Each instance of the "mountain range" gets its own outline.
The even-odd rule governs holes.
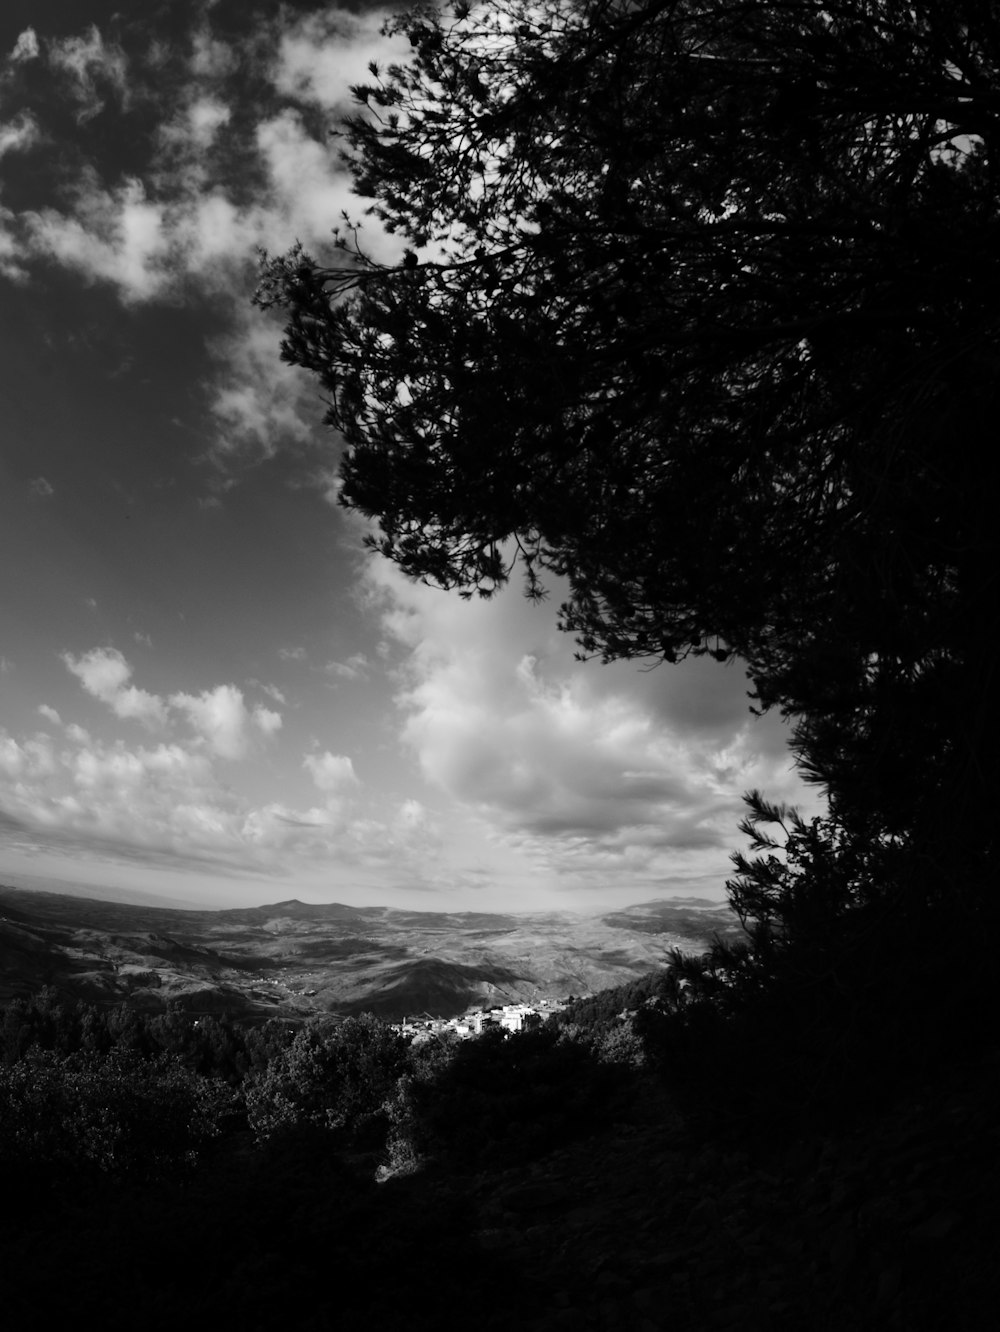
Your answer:
[[[0,886],[0,1003],[50,985],[79,999],[106,1004],[124,1002],[147,1011],[178,1007],[192,1014],[227,1011],[250,1019],[270,1015],[297,1018],[323,1012],[347,1015],[370,1011],[391,1021],[422,1012],[448,1018],[477,1005],[585,995],[632,980],[662,964],[669,949],[704,952],[714,936],[733,937],[741,928],[728,906],[702,898],[659,899],[608,912],[443,913],[290,901],[249,908],[207,910],[167,908]]]

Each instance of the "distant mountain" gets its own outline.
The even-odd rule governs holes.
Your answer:
[[[175,909],[199,909],[197,902],[132,889],[90,884],[66,879],[19,871],[10,877],[9,887],[19,888],[32,892],[46,892],[64,896],[80,897],[142,906]]]
[[[0,886],[0,1001],[50,985],[87,1000],[155,1009],[174,1005],[193,1012],[226,1009],[249,1016],[374,1012],[393,1019],[418,1010],[449,1017],[477,1004],[586,994],[634,979],[660,965],[671,948],[702,952],[715,936],[738,932],[739,924],[726,906],[698,898],[656,900],[602,914],[429,912],[284,901],[260,907],[213,910],[166,908]]]
[[[652,934],[675,934],[708,942],[711,936],[718,935],[722,939],[735,937],[743,933],[738,919],[727,904],[694,897],[688,897],[643,903],[601,916],[604,923],[612,927]]]

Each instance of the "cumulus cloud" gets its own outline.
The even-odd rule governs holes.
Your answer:
[[[159,132],[160,145],[166,149],[179,148],[182,153],[193,157],[195,152],[203,154],[215,144],[221,130],[230,122],[232,115],[231,107],[216,96],[205,94],[193,98],[189,104],[179,107],[173,118],[161,125]]]
[[[118,718],[140,721],[148,726],[166,727],[177,713],[195,733],[197,743],[215,756],[231,760],[240,759],[248,755],[254,731],[265,738],[274,736],[282,727],[281,714],[260,704],[248,709],[242,690],[232,684],[222,684],[197,694],[179,691],[165,698],[131,685],[133,667],[117,648],[94,648],[78,657],[66,651],[61,657],[68,670],[78,678],[86,691],[109,707]]]
[[[43,836],[52,844],[74,839],[123,850],[142,848],[160,853],[180,853],[195,859],[210,851],[224,852],[242,818],[232,796],[215,782],[208,758],[172,744],[130,748],[119,742],[109,744],[95,743],[83,728],[68,727],[63,747],[20,742],[6,733],[0,733],[0,773],[18,780],[0,783],[0,810],[21,827]]]
[[[61,725],[61,717],[57,710],[46,704],[40,704],[37,710],[40,715],[55,725]]]
[[[549,609],[530,605],[511,592],[492,602],[465,602],[407,580],[382,561],[371,562],[367,579],[383,598],[383,624],[396,647],[402,739],[413,749],[428,780],[480,819],[497,839],[555,874],[606,880],[612,873],[626,886],[711,865],[722,883],[747,787],[761,785],[778,799],[805,792],[792,773],[783,730],[773,719],[757,721],[749,715],[743,676],[703,661],[676,668],[691,688],[685,691],[669,668],[643,675],[627,663],[609,668],[573,660],[571,642],[557,632]]]
[[[29,26],[20,33],[11,52],[10,59],[12,63],[17,64],[25,63],[39,56],[39,45],[37,36],[34,29]]]
[[[43,476],[39,476],[30,480],[28,484],[29,491],[35,496],[43,499],[51,497],[55,493],[54,488],[48,480]]]
[[[147,198],[144,183],[133,177],[109,189],[102,188],[88,173],[78,185],[76,210],[70,215],[52,207],[43,209],[26,218],[34,252],[78,273],[90,282],[102,281],[113,284],[125,302],[144,302],[167,292],[175,279],[164,205]]]
[[[190,724],[202,738],[214,754],[227,759],[240,759],[246,754],[249,742],[247,732],[249,717],[242,691],[233,685],[224,684],[196,695],[177,692],[170,697],[170,705],[185,714]]]
[[[416,802],[406,803],[383,818],[374,818],[355,806],[352,798],[357,787],[348,758],[327,754],[316,757],[320,781],[330,785],[324,805],[300,808],[278,802],[255,804],[218,778],[211,748],[170,742],[136,746],[94,739],[82,728],[70,724],[59,742],[44,734],[19,739],[0,727],[0,831],[9,845],[191,867],[279,875],[349,867],[353,872],[369,868],[393,871],[401,883],[412,884],[417,866],[426,866],[440,844],[436,828]]]
[[[160,697],[129,684],[133,670],[120,651],[110,647],[93,649],[77,658],[67,651],[62,654],[62,659],[68,670],[78,678],[87,692],[104,703],[120,718],[136,720],[148,726],[165,725],[167,718],[166,705]]]
[[[256,705],[252,714],[252,724],[266,736],[274,735],[282,726],[282,718],[280,714],[261,705]]]
[[[337,795],[358,785],[358,780],[349,757],[326,751],[318,755],[306,755],[302,765],[310,774],[316,786],[322,791],[330,795]]]
[[[399,36],[392,45],[378,34],[384,17],[379,12],[360,15],[332,8],[302,17],[281,35],[275,70],[275,85],[280,92],[301,102],[314,103],[330,111],[356,109],[351,102],[349,87],[368,79],[368,63],[375,60],[384,64],[401,59],[408,53],[408,44]]]

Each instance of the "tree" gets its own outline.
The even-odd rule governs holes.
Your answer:
[[[265,1140],[280,1133],[305,1127],[350,1131],[356,1135],[380,1114],[404,1067],[409,1042],[369,1013],[335,1025],[312,1019],[299,1030],[290,1043],[249,1079],[246,1095],[249,1121],[259,1140]]]
[[[258,301],[288,309],[284,359],[317,373],[329,397],[328,420],[345,439],[341,500],[380,524],[373,544],[409,574],[468,595],[493,593],[521,561],[533,596],[549,570],[570,582],[561,620],[588,656],[676,659],[693,652],[746,660],[760,701],[798,720],[794,743],[806,773],[829,789],[833,819],[885,852],[886,876],[925,900],[981,876],[992,849],[987,740],[993,718],[993,654],[984,631],[996,568],[990,490],[983,472],[996,415],[1000,230],[996,165],[1000,144],[1000,21],[990,0],[728,0],[494,0],[447,14],[422,8],[388,25],[409,35],[414,57],[354,91],[363,109],[345,125],[346,158],[371,211],[408,245],[398,265],[368,258],[352,225],[339,232],[335,264],[293,251],[265,262]],[[949,842],[957,818],[976,830],[957,859]]]
[[[200,1077],[169,1055],[144,1060],[131,1049],[121,1048],[105,1054],[82,1050],[64,1057],[58,1051],[36,1047],[19,1060],[0,1068],[0,1171],[7,1174],[48,1172],[56,1179],[64,1172],[96,1172],[156,1177],[193,1163],[199,1151],[220,1133],[221,1121],[234,1110],[234,1093],[219,1080]]]

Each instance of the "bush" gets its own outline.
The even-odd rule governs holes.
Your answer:
[[[80,1172],[151,1176],[193,1161],[206,1142],[218,1135],[220,1118],[233,1110],[236,1098],[222,1083],[199,1077],[169,1055],[145,1061],[131,1051],[113,1050],[107,1055],[79,1052],[62,1059],[54,1052],[35,1048],[14,1064],[0,1067],[0,1165],[8,1172],[48,1172],[51,1176]]]
[[[276,1054],[263,1069],[247,1080],[246,1099],[249,1121],[258,1141],[266,1141],[275,1135],[308,1126],[362,1135],[380,1115],[385,1126],[383,1107],[405,1067],[408,1042],[369,1013],[334,1026],[317,1019],[306,1024],[283,1051]]]
[[[602,1062],[587,1046],[548,1027],[510,1034],[498,1029],[448,1049],[413,1058],[409,1076],[401,1080],[389,1105],[389,1166],[394,1170],[410,1168],[427,1157],[465,1168],[529,1160],[598,1124],[612,1096],[628,1075],[620,1065]]]

